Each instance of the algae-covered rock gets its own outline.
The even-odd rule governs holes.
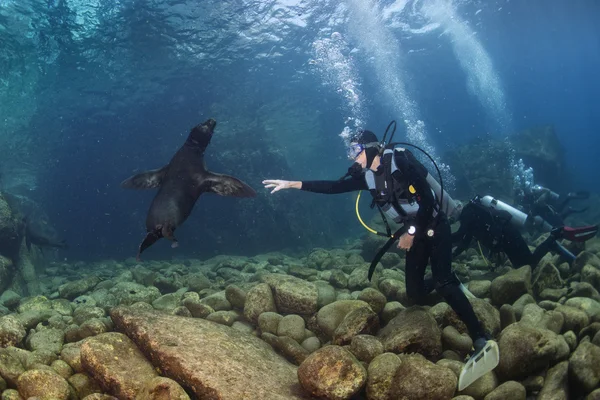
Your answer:
[[[39,350],[43,350],[58,354],[61,352],[64,342],[64,332],[58,329],[49,328],[40,330],[31,334],[27,338],[27,344],[30,350],[34,351]]]
[[[73,369],[63,360],[56,360],[51,364],[51,368],[55,370],[59,375],[66,379],[70,377],[74,374]]]
[[[379,314],[383,309],[387,301],[386,297],[382,293],[377,290],[373,288],[366,288],[361,291],[358,297],[358,301],[359,300],[365,301],[376,314]]]
[[[235,285],[228,285],[225,290],[225,295],[227,300],[229,301],[233,308],[239,309],[243,309],[245,304],[246,296],[246,292],[239,287]]]
[[[256,324],[260,315],[266,312],[277,312],[275,301],[270,286],[264,282],[255,286],[248,291],[244,307],[244,315],[247,319]]]
[[[468,284],[468,289],[472,294],[478,298],[485,298],[490,297],[491,290],[491,286],[492,282],[488,280],[471,280]]]
[[[586,394],[597,388],[600,383],[600,347],[586,341],[582,341],[569,359],[569,370],[570,380],[574,386],[581,392]]]
[[[357,359],[364,362],[369,363],[376,357],[383,353],[383,346],[379,339],[374,336],[370,335],[362,335],[353,336],[350,346],[349,350],[354,354]]]
[[[277,335],[279,324],[283,316],[277,313],[273,312],[264,312],[259,315],[258,320],[258,325],[261,331]]]
[[[524,294],[532,294],[531,281],[531,266],[525,266],[518,269],[512,270],[505,274],[493,280],[490,289],[492,302],[497,305],[511,304]]]
[[[262,280],[269,285],[273,292],[276,305],[279,312],[303,315],[313,314],[318,310],[317,306],[318,302],[318,291],[315,284],[295,277],[275,274],[264,275]],[[264,310],[268,312],[273,310]]]
[[[20,395],[25,399],[35,397],[43,399],[49,399],[68,400],[70,395],[69,383],[62,377],[54,372],[46,370],[39,370],[35,369],[24,372],[18,379],[17,386]]]
[[[7,315],[9,316],[0,317],[0,348],[11,346],[16,346],[20,344],[25,337],[26,333],[25,328],[22,323],[17,317],[12,315]]]
[[[86,278],[74,281],[69,282],[62,285],[58,289],[60,297],[71,300],[90,291],[100,282],[100,278],[96,276],[91,276]]]
[[[372,360],[368,367],[368,377],[366,389],[368,398],[372,400],[388,400],[390,397],[390,390],[396,371],[402,362],[400,357],[393,353],[383,353]]]
[[[8,383],[12,387],[16,387],[18,377],[25,371],[25,369],[18,357],[13,355],[9,350],[5,349],[0,349],[0,376],[4,378]]]
[[[390,389],[390,398],[401,400],[444,400],[452,398],[455,392],[458,380],[456,376],[452,370],[448,368],[434,364],[420,355],[407,355],[401,357],[401,362],[396,371]]]
[[[329,337],[333,337],[336,330],[346,316],[348,314],[352,311],[359,308],[369,307],[366,302],[358,300],[338,300],[320,309],[317,314],[317,322],[323,333]]]
[[[564,361],[557,364],[549,370],[544,381],[544,384],[536,400],[569,400],[569,381],[568,377],[569,365],[569,361]]]
[[[260,339],[228,327],[200,319],[192,319],[155,312],[141,311],[123,307],[119,307],[111,311],[111,316],[117,329],[128,334],[152,359],[153,364],[167,377],[175,379],[199,398],[271,398],[294,399],[301,398],[295,367],[273,351],[269,345]],[[239,379],[242,370],[244,379]]]
[[[103,334],[87,340],[81,345],[81,361],[84,371],[96,380],[105,390],[121,399],[134,399],[141,390],[145,382],[157,375],[156,371],[136,346],[127,336],[120,333],[113,332]]]
[[[437,358],[442,352],[441,332],[434,318],[426,311],[420,307],[412,307],[402,311],[399,315],[389,322],[387,326],[380,330],[377,336],[381,339],[386,352],[405,353],[409,353],[414,352],[419,353],[429,358]]]
[[[344,345],[349,344],[354,336],[361,334],[375,334],[379,328],[379,321],[377,315],[372,311],[370,307],[360,307],[349,312],[338,326],[334,332],[332,343],[338,345]]]
[[[592,322],[600,322],[600,302],[590,298],[580,297],[574,297],[567,300],[565,304],[566,306],[578,308],[586,313]]]
[[[349,352],[340,346],[327,346],[320,349],[308,356],[298,369],[298,378],[303,388],[308,392],[314,396],[330,399],[348,399],[359,391],[363,386],[367,379],[367,372],[357,359]]]
[[[71,385],[80,399],[95,393],[102,394],[102,390],[98,382],[88,375],[83,373],[78,373],[69,377],[68,380],[69,384]]]
[[[227,299],[224,291],[220,291],[209,295],[201,299],[200,302],[201,303],[209,306],[216,311],[228,311],[232,309],[231,303]]]
[[[151,303],[162,295],[157,287],[146,287],[136,283],[130,282],[119,282],[114,286],[108,292],[115,297],[117,304],[126,305],[130,305],[139,302]]]
[[[515,400],[526,400],[526,392],[525,388],[521,383],[514,381],[508,381],[503,383],[485,397],[484,400],[504,400],[508,399]]]
[[[277,333],[278,336],[287,336],[293,339],[300,344],[303,340],[305,335],[305,321],[300,316],[291,314],[293,315],[288,315],[282,318],[278,324]]]
[[[147,382],[135,400],[189,400],[190,398],[182,387],[175,381],[171,379],[163,377],[155,377]]]
[[[262,332],[261,338],[275,349],[277,352],[296,365],[300,365],[306,358],[309,354],[309,351],[302,346],[295,340],[287,336],[278,337],[267,332]]]
[[[498,344],[500,351],[500,362],[496,370],[500,378],[504,380],[517,379],[523,379],[556,363],[567,358],[569,354],[569,347],[563,337],[549,330],[543,329],[539,329],[519,323],[515,323],[507,327],[500,335],[498,340]]]
[[[241,319],[242,317],[240,313],[236,311],[216,311],[210,314],[206,318],[206,320],[218,323],[223,325],[230,326],[235,322]]]

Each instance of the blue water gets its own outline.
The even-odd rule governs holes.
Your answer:
[[[343,243],[363,233],[354,216],[354,195],[327,196],[288,191],[270,197],[259,182],[265,178],[338,179],[348,168],[341,131],[362,126],[381,134],[391,119],[399,120],[398,138],[418,142],[440,158],[446,150],[480,136],[502,137],[538,125],[553,124],[566,151],[567,166],[573,178],[564,186],[598,192],[597,153],[600,101],[600,27],[597,23],[600,7],[597,1],[383,1],[244,1],[232,3],[219,1],[14,1],[0,0],[0,144],[5,150],[1,162],[4,189],[35,199],[72,247],[59,255],[73,260],[132,257],[144,235],[145,216],[154,192],[126,191],[118,183],[135,172],[165,165],[193,126],[212,116],[219,123],[207,155],[208,169],[241,177],[260,193],[256,200],[221,199],[214,196],[202,197],[189,220],[176,232],[182,246],[175,251],[161,241],[147,252],[148,258],[207,257],[222,253],[255,253],[283,249],[291,251]],[[339,59],[318,59],[314,46],[322,41],[340,46]],[[373,216],[365,199],[363,206],[366,217]]]

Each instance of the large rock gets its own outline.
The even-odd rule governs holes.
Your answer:
[[[496,371],[501,380],[524,379],[530,375],[543,370],[554,364],[567,358],[569,354],[569,347],[563,336],[546,329],[540,329],[519,323],[510,324],[500,335],[498,342],[500,353],[500,362]]]
[[[9,315],[0,318],[0,348],[11,346],[16,346],[20,344],[25,337],[26,333],[25,328],[22,323],[20,319],[13,315]]]
[[[368,367],[368,377],[366,390],[367,392],[367,397],[371,400],[388,400],[390,390],[396,371],[401,364],[401,360],[399,356],[393,353],[383,353],[372,360]]]
[[[538,396],[537,400],[569,400],[569,382],[568,375],[569,365],[568,361],[564,361],[557,364],[549,370],[544,381],[543,387]]]
[[[557,268],[551,263],[547,262],[540,266],[535,270],[533,282],[533,290],[538,297],[546,289],[559,289],[563,287],[564,283]]]
[[[277,274],[269,274],[262,277],[262,280],[270,286],[273,291],[278,312],[304,315],[315,314],[318,310],[317,306],[318,302],[318,291],[315,284],[295,277]],[[273,310],[264,310],[268,312]]]
[[[570,382],[581,392],[586,394],[597,388],[600,384],[600,347],[586,341],[582,341],[569,359],[569,366]]]
[[[321,308],[317,314],[317,322],[319,327],[326,336],[332,337],[338,327],[349,313],[357,309],[364,308],[370,308],[366,302],[359,300],[338,300]]]
[[[119,282],[109,290],[109,293],[115,297],[117,304],[130,305],[139,302],[151,303],[162,295],[160,292],[155,286],[149,287],[143,286],[139,284],[131,282]]]
[[[497,305],[512,304],[524,294],[532,294],[531,281],[531,266],[525,266],[518,269],[509,271],[509,272],[493,280],[491,286],[491,298],[493,303]]]
[[[377,336],[381,338],[385,352],[404,353],[417,352],[429,358],[436,359],[442,352],[441,332],[433,316],[420,307],[411,307],[400,312],[400,314],[390,321],[387,326],[380,331]]]
[[[136,399],[137,400],[189,400],[190,398],[181,386],[176,382],[168,378],[160,377],[155,377],[147,382],[142,390]]]
[[[293,399],[304,398],[298,387],[297,368],[275,353],[269,345],[257,338],[226,326],[217,324],[201,319],[193,319],[122,307],[117,307],[110,312],[117,329],[128,334],[162,372],[166,376],[178,382],[199,398],[208,399],[229,399],[250,398]]]
[[[105,390],[121,399],[134,399],[142,389],[145,382],[158,375],[153,367],[129,338],[121,333],[112,332],[102,334],[85,341],[81,346],[81,360],[84,370],[96,380]]]
[[[244,315],[247,319],[256,324],[260,315],[267,312],[276,312],[277,310],[271,289],[268,284],[262,283],[255,286],[247,292],[244,308]]]
[[[597,301],[590,298],[580,297],[574,297],[566,301],[565,305],[568,306],[577,308],[583,311],[587,314],[591,321],[596,322],[600,322],[600,302]]]
[[[333,344],[340,345],[350,344],[352,338],[360,334],[375,334],[379,328],[379,320],[377,315],[372,311],[370,307],[362,307],[349,312],[335,330],[333,337]]]
[[[365,383],[367,378],[367,372],[357,359],[349,352],[340,346],[326,346],[313,353],[302,363],[298,369],[298,377],[300,382],[305,389],[314,396],[322,398],[339,400],[348,399],[359,391]]]
[[[390,393],[390,398],[400,400],[448,400],[452,398],[455,392],[458,380],[456,376],[452,370],[448,368],[434,364],[419,355],[408,355],[400,357],[402,361],[396,370],[394,378],[391,384]]]
[[[73,299],[90,291],[101,281],[97,276],[91,276],[86,278],[74,281],[69,282],[64,284],[59,287],[59,294],[61,298]]]
[[[16,387],[18,377],[22,374],[25,370],[22,364],[18,358],[13,356],[7,349],[0,349],[0,377],[4,378],[12,387]]]
[[[35,398],[65,400],[69,399],[70,393],[69,383],[63,377],[52,371],[35,369],[27,371],[20,376],[17,383],[17,387],[20,395],[25,399]]]

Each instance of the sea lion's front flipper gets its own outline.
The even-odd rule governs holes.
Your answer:
[[[256,197],[256,191],[242,181],[232,176],[221,174],[209,173],[207,177],[206,175],[202,184],[203,191],[210,192],[223,196],[244,197]]]
[[[120,185],[122,188],[135,189],[148,189],[157,188],[161,185],[167,169],[167,166],[166,166],[159,169],[151,170],[140,173],[132,176],[123,181]]]

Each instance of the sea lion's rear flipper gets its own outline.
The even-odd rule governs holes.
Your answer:
[[[161,186],[164,177],[168,166],[166,166],[159,169],[151,170],[140,173],[132,176],[123,181],[120,185],[122,188],[135,189],[148,189],[157,188]]]
[[[162,237],[162,234],[159,228],[157,230],[148,233],[142,243],[140,244],[138,253],[136,257],[137,261],[141,261],[140,258],[141,253],[144,251]]]
[[[214,193],[222,196],[245,197],[256,197],[256,191],[242,181],[234,177],[228,175],[209,172],[208,175],[203,177],[202,187],[204,191]]]

